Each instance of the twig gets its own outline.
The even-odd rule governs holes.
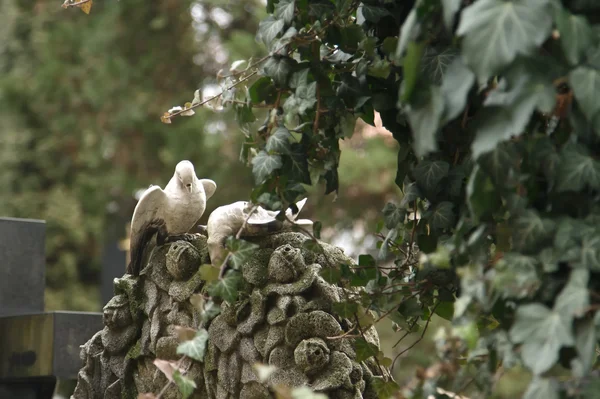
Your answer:
[[[398,354],[394,359],[394,360],[390,369],[393,369],[395,363],[400,356],[406,352],[411,349],[422,340],[428,328],[428,326],[435,311],[440,302],[438,301],[434,307],[433,308],[427,320],[424,328],[419,338],[405,349]]]
[[[259,72],[256,70],[225,89],[219,93],[201,102],[192,105],[191,107],[180,110],[171,114],[166,118],[170,119],[181,114],[182,113],[194,109],[203,105],[221,96],[226,92],[232,89],[238,85],[250,79],[250,78]]]
[[[349,335],[356,329],[356,325],[355,325],[348,331],[342,334],[337,336],[327,337],[326,338],[330,340],[333,340],[345,338],[357,338],[358,336],[359,335],[351,336]]]
[[[258,205],[254,205],[243,222],[242,225],[238,231],[235,236],[236,239],[240,239],[243,230],[246,226],[249,219],[252,215],[258,208]],[[220,281],[223,277],[226,267],[228,261],[231,256],[231,252],[229,252],[221,264],[218,278]]]
[[[256,61],[251,64],[245,69],[241,71],[234,72],[228,75],[219,75],[216,77],[220,78],[223,78],[234,77],[242,74],[255,67],[274,55],[277,54],[287,46],[291,44],[291,40],[287,43],[281,46],[277,49],[273,51]]]
[[[313,127],[313,134],[317,134],[318,132],[319,123],[320,115],[321,111],[320,110],[321,103],[320,88],[319,84],[317,82],[316,89],[316,99],[317,97],[316,113],[314,122]]]
[[[70,3],[70,0],[65,0],[63,4],[62,5],[63,8],[74,7],[79,6],[86,3],[93,1],[91,0],[81,0],[77,2],[73,3]]]
[[[403,336],[399,338],[397,342],[393,345],[393,348],[395,348],[405,337],[411,333],[411,331],[417,322],[419,318],[415,318],[415,319],[411,325],[409,327]]]

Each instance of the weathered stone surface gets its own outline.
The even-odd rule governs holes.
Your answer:
[[[336,338],[350,330],[352,324],[331,312],[333,304],[358,293],[328,283],[318,275],[323,268],[334,267],[341,263],[354,264],[340,249],[323,243],[324,253],[313,253],[302,246],[308,238],[299,233],[282,232],[272,235],[247,238],[260,246],[255,255],[244,264],[241,271],[245,282],[235,303],[221,303],[221,313],[207,323],[208,339],[203,363],[187,358],[181,366],[198,385],[192,397],[212,399],[260,399],[274,397],[268,386],[280,384],[292,387],[307,386],[332,398],[366,399],[377,398],[371,380],[382,373],[371,358],[357,363],[352,338]],[[206,238],[199,235],[194,241],[180,241],[153,248],[146,255],[148,259],[139,277],[126,275],[115,281],[115,296],[104,308],[104,328],[82,347],[81,356],[86,364],[80,371],[73,399],[135,399],[139,393],[160,392],[168,381],[153,363],[156,358],[175,363],[180,359],[176,326],[197,328],[200,314],[188,301],[194,293],[204,293],[205,284],[198,271],[200,264],[209,263]],[[257,362],[278,367],[264,382],[260,382],[254,367]],[[363,332],[368,341],[379,346],[376,331],[372,328]],[[179,398],[180,394],[174,386],[163,393],[163,398]]]

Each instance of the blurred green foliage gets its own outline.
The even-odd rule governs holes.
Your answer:
[[[225,30],[210,18],[210,5],[204,4],[204,34],[198,32],[190,11],[193,1],[165,1],[148,3],[140,0],[94,3],[93,14],[88,16],[75,9],[64,11],[56,1],[27,1],[7,0],[0,3],[0,24],[3,36],[0,45],[0,212],[6,216],[45,219],[47,223],[47,289],[46,306],[50,309],[99,310],[98,287],[100,258],[104,240],[122,239],[135,202],[134,192],[151,184],[165,184],[174,164],[181,159],[189,159],[195,163],[198,175],[219,181],[219,189],[209,207],[239,198],[252,181],[236,161],[241,135],[228,125],[229,115],[200,111],[198,116],[173,126],[162,125],[158,118],[165,105],[203,83],[211,81],[222,65],[214,60],[215,47],[203,46],[209,38],[216,37],[216,42],[234,37],[237,44],[224,46],[230,58],[247,57],[255,53],[250,44],[262,7],[251,1],[229,3],[233,19]],[[236,179],[236,185],[224,183]]]

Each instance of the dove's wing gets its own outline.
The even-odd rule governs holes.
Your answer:
[[[248,224],[255,225],[262,224],[266,224],[272,222],[276,220],[275,216],[279,213],[277,212],[265,210],[263,207],[258,207],[252,215],[248,219]]]
[[[217,186],[215,182],[209,179],[200,179],[199,182],[203,185],[206,197],[206,199],[208,199],[213,196],[216,190]]]
[[[164,191],[158,186],[152,186],[144,192],[135,208],[131,224],[130,245],[130,255],[131,261],[127,268],[127,273],[135,275],[139,274],[142,257],[144,248],[147,242],[152,236],[162,225],[163,229],[165,224],[162,213],[167,201],[167,197]]]

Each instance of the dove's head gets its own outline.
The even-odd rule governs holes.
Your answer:
[[[193,165],[190,161],[184,160],[177,164],[175,173],[177,177],[183,188],[191,192],[192,192],[197,184],[197,179]]]

